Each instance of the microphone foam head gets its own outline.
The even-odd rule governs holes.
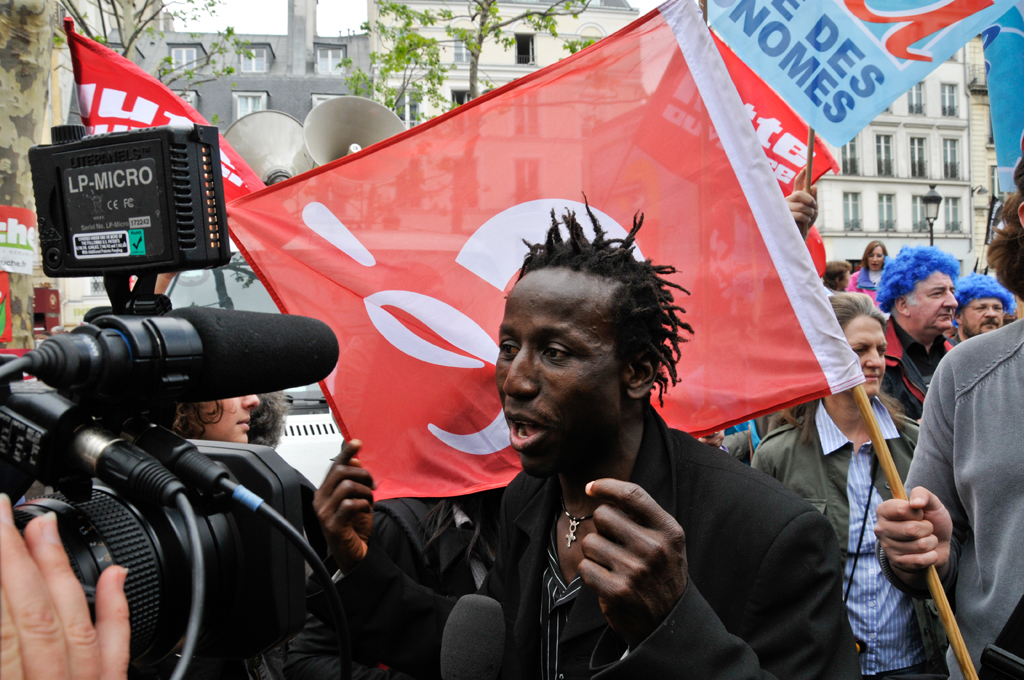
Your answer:
[[[461,597],[449,615],[443,632],[441,654],[441,675],[444,680],[494,680],[500,671],[505,643],[505,622],[501,606],[496,600],[482,595],[471,594]]]
[[[185,320],[194,327],[202,342],[203,358],[203,374],[195,390],[190,389],[187,395],[189,401],[206,401],[269,392],[312,384],[326,378],[336,366],[339,354],[337,338],[329,326],[318,320],[303,316],[236,311],[197,307],[188,307],[174,310],[167,315]]]

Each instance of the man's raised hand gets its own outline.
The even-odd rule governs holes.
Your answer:
[[[581,546],[584,556],[577,569],[584,582],[598,594],[600,605],[613,631],[633,649],[651,634],[664,620],[682,596],[688,581],[684,531],[676,520],[661,508],[647,492],[636,484],[613,479],[601,479],[587,484],[587,494],[604,502],[594,512],[595,532],[584,537]]]
[[[948,572],[952,525],[950,515],[938,497],[923,487],[916,487],[911,492],[908,501],[892,499],[879,504],[875,532],[895,573],[909,585],[923,589],[925,582],[924,571],[930,566],[935,566],[941,578]]]
[[[342,573],[349,573],[365,556],[372,531],[373,517],[373,490],[375,486],[372,477],[355,456],[363,446],[360,440],[352,440],[343,445],[341,453],[335,460],[324,481],[314,495],[314,508],[331,552]]]

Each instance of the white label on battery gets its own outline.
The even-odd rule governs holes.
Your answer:
[[[129,226],[133,228],[146,227],[151,226],[150,216],[146,216],[136,217],[129,217]]]
[[[128,231],[113,231],[97,233],[76,234],[72,237],[76,259],[120,257],[128,257],[130,253]]]

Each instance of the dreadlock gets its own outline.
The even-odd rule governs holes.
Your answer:
[[[671,265],[653,265],[650,260],[639,262],[634,258],[635,237],[643,223],[643,215],[639,212],[634,216],[632,228],[624,239],[609,239],[587,202],[586,210],[595,233],[594,239],[589,241],[573,210],[567,210],[560,220],[551,210],[551,226],[542,245],[526,243],[529,249],[517,280],[534,271],[550,268],[564,268],[605,278],[620,284],[622,289],[616,296],[615,321],[618,331],[616,342],[617,354],[621,359],[645,352],[658,363],[656,379],[659,401],[663,405],[663,395],[671,380],[672,386],[678,382],[676,364],[680,357],[680,344],[689,338],[681,332],[692,334],[694,329],[680,317],[686,310],[674,304],[673,288],[689,295],[686,289],[663,278],[678,271]],[[560,229],[563,224],[568,232],[568,240],[564,239]]]

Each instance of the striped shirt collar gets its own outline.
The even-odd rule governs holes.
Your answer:
[[[815,421],[822,448],[823,454],[827,455],[841,448],[848,443],[852,443],[839,429],[829,415],[821,401],[817,409]],[[895,439],[899,437],[899,433],[890,415],[878,398],[874,397],[871,402],[873,410],[878,421],[884,438],[889,439]]]

